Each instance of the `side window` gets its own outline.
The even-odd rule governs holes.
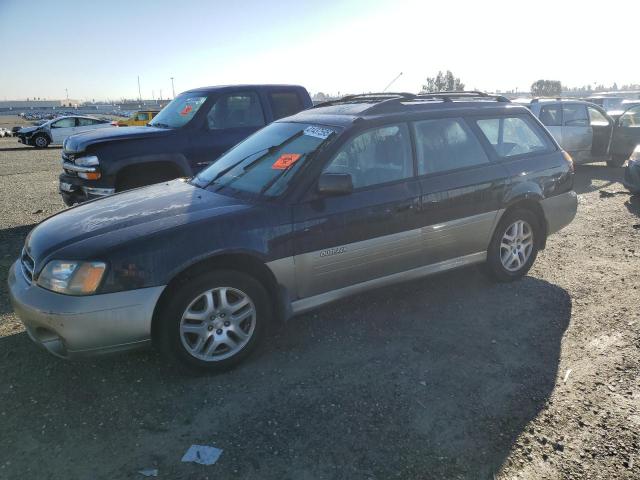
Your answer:
[[[580,126],[578,127],[588,126],[590,124],[585,106],[581,104],[564,104],[563,107],[563,114],[564,126]]]
[[[219,98],[212,107],[207,116],[208,128],[211,130],[247,127],[257,127],[265,125],[264,114],[257,94],[250,92],[225,95]]]
[[[354,188],[361,188],[413,177],[413,164],[409,131],[406,124],[394,124],[370,130],[359,134],[345,143],[325,168],[323,172],[334,173],[351,173]]]
[[[75,127],[76,125],[76,119],[74,118],[64,118],[62,119],[57,121],[51,124],[52,129],[53,128],[66,128]]]
[[[636,107],[633,107],[624,112],[624,114],[620,117],[619,124],[622,127],[631,127],[640,128],[640,106]]]
[[[145,112],[139,112],[136,119],[139,121],[148,121],[149,119],[149,114]]]
[[[78,118],[78,126],[90,126],[99,124],[103,123],[107,123],[105,122],[100,120],[88,118]]]
[[[551,144],[523,117],[503,117],[501,118],[494,118],[477,120],[477,124],[500,157],[508,157],[535,152],[550,151],[552,148]]]
[[[589,116],[591,126],[608,126],[609,122],[605,115],[597,109],[593,107],[589,106],[587,108]]]
[[[462,119],[440,119],[419,121],[413,124],[415,136],[418,165],[418,171],[420,175],[451,170],[459,168],[489,163],[489,159],[475,135],[471,132]]]
[[[298,95],[294,90],[289,92],[274,92],[269,94],[270,101],[274,117],[275,120],[295,114],[303,109],[303,105]]]
[[[543,106],[540,111],[539,119],[543,125],[548,126],[562,126],[562,106],[558,104],[559,105],[551,105]]]

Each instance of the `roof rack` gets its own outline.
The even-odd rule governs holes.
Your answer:
[[[478,91],[446,91],[442,92],[426,93],[415,94],[403,92],[397,93],[371,93],[355,95],[351,95],[335,100],[321,103],[312,108],[317,108],[335,105],[362,103],[376,103],[360,113],[370,113],[381,110],[390,106],[405,105],[408,103],[418,104],[432,102],[449,102],[471,100],[492,101],[510,103],[509,99],[500,95],[493,95]]]

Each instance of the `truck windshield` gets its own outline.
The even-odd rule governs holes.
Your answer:
[[[299,123],[277,122],[263,128],[229,151],[212,165],[198,174],[191,182],[197,186],[223,193],[227,191],[232,194],[236,193],[252,196],[277,197],[285,191],[292,179],[315,154],[331,142],[341,130],[341,128]]]
[[[192,119],[207,98],[198,93],[186,93],[178,96],[163,108],[152,120],[149,125],[162,128],[180,128]]]

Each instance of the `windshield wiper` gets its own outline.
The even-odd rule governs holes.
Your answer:
[[[266,150],[266,152],[255,159],[243,167],[243,171],[247,171],[257,164],[261,160],[267,155],[271,154],[276,150],[281,148],[288,143],[292,141],[304,133],[302,130],[279,144],[264,148],[242,158],[242,159],[217,173],[211,181],[206,185],[208,186],[214,183],[218,179],[227,173],[231,170],[239,165],[247,159],[254,155]]]

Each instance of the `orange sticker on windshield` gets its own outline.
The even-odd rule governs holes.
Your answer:
[[[190,105],[186,105],[180,113],[180,115],[185,116],[189,114],[193,109],[194,108]]]
[[[272,169],[284,170],[288,168],[294,164],[301,156],[301,154],[293,153],[284,153],[272,164]]]

